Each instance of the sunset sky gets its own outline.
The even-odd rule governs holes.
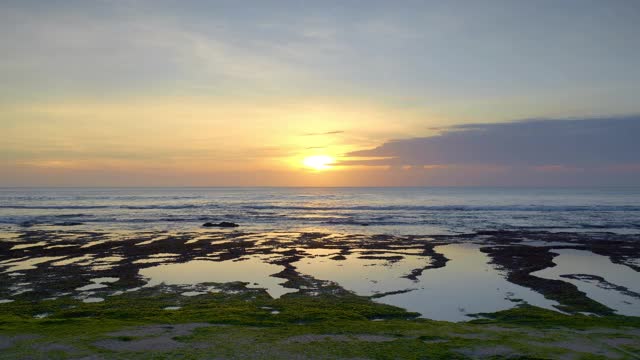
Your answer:
[[[0,9],[0,186],[391,186],[414,185],[638,185],[640,180],[640,2],[631,0],[449,1],[52,1],[3,0]]]

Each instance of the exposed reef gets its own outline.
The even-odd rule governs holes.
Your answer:
[[[426,271],[446,266],[448,259],[437,251],[437,246],[470,241],[482,245],[480,250],[489,255],[493,264],[505,273],[508,281],[532,289],[559,303],[558,309],[571,313],[586,312],[604,315],[613,314],[611,309],[589,298],[574,285],[565,281],[539,278],[530,274],[553,265],[554,249],[569,249],[586,250],[609,257],[611,261],[640,271],[640,236],[603,233],[560,233],[513,231],[489,231],[449,236],[406,236],[311,233],[255,233],[232,230],[185,232],[178,233],[157,231],[122,233],[70,230],[26,230],[16,234],[15,239],[0,241],[0,299],[39,299],[59,296],[91,284],[93,278],[117,278],[114,282],[107,284],[105,291],[124,290],[145,285],[146,280],[139,275],[141,269],[161,264],[182,263],[198,259],[213,261],[241,261],[250,256],[262,256],[267,263],[283,266],[283,270],[273,276],[284,279],[283,286],[302,293],[337,292],[344,291],[336,284],[298,273],[295,263],[308,256],[312,251],[330,251],[329,259],[342,261],[356,250],[358,258],[378,260],[393,263],[409,256],[422,256],[431,260],[411,270],[404,277],[414,281]]]

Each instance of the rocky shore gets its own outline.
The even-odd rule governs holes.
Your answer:
[[[568,249],[592,252],[635,271],[640,271],[640,236],[605,233],[560,233],[517,231],[492,231],[446,236],[402,236],[284,232],[254,233],[236,230],[208,229],[189,232],[99,232],[67,229],[51,231],[28,229],[4,235],[0,245],[0,310],[0,348],[18,359],[32,350],[46,357],[56,353],[68,357],[96,356],[107,358],[150,351],[169,356],[207,357],[219,350],[227,358],[242,353],[242,339],[253,339],[274,351],[251,350],[252,357],[273,358],[284,354],[316,358],[378,357],[374,354],[395,353],[408,359],[426,350],[434,358],[511,358],[519,356],[530,358],[579,358],[583,355],[632,359],[640,341],[639,318],[616,315],[614,310],[592,299],[570,282],[531,275],[537,271],[554,266],[555,251]],[[446,267],[449,260],[438,248],[450,244],[474,244],[489,257],[491,265],[500,270],[509,282],[528,288],[557,303],[555,312],[516,302],[514,309],[488,314],[476,314],[466,323],[459,324],[419,319],[419,314],[376,302],[376,299],[403,291],[360,296],[334,282],[313,277],[298,270],[300,262],[320,257],[337,263],[353,257],[390,264],[417,257],[430,259],[406,272],[404,279],[415,281],[429,271]],[[256,257],[283,270],[272,274],[289,293],[275,298],[255,284],[235,281],[186,285],[161,284],[150,286],[142,273],[153,267],[198,261],[242,263]],[[569,274],[567,278],[587,281],[637,297],[638,293],[589,274]],[[208,345],[223,333],[237,341],[224,345],[217,343],[215,349]],[[267,339],[257,340],[251,329],[266,327]],[[121,327],[135,326],[130,335],[118,335]],[[49,335],[47,329],[58,329],[71,337]],[[146,326],[172,326],[169,330],[150,331]],[[554,357],[553,350],[566,357]],[[376,348],[381,352],[371,353],[369,348]],[[96,320],[106,326],[98,329]],[[556,336],[563,341],[549,341]],[[596,337],[598,346],[590,343]],[[86,334],[76,333],[83,328]],[[329,349],[320,345],[331,344]]]

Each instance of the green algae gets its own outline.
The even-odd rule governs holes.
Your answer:
[[[80,358],[89,354],[105,358],[260,358],[269,359],[297,357],[311,358],[432,359],[500,358],[545,359],[561,356],[589,359],[607,358],[607,354],[632,359],[640,349],[632,343],[640,344],[640,317],[568,315],[527,305],[491,314],[483,314],[478,318],[465,323],[452,323],[418,318],[416,314],[392,306],[376,303],[363,296],[322,294],[315,297],[292,294],[274,300],[263,291],[248,289],[244,291],[212,293],[190,297],[168,292],[164,288],[156,287],[110,297],[99,303],[85,303],[69,297],[43,301],[20,300],[0,305],[0,336],[10,337],[20,334],[30,334],[38,336],[14,344],[0,351],[0,358]],[[132,327],[159,324],[171,325],[197,322],[212,324],[170,339],[184,346],[166,351],[112,351],[97,346],[95,342],[106,339],[131,344],[149,336],[109,335],[115,331]],[[558,345],[558,340],[593,343],[604,353],[575,351]],[[630,339],[631,345],[609,346],[606,339]],[[179,310],[166,311],[161,309],[168,306],[182,306]],[[32,316],[46,312],[50,314],[47,318],[37,319]],[[65,344],[66,348],[55,348],[50,344]],[[302,338],[306,341],[291,341]]]

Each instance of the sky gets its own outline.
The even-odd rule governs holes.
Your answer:
[[[0,0],[0,186],[595,186],[640,185],[640,81],[640,2],[634,0],[442,1],[212,1],[123,0],[63,1]],[[333,159],[331,164],[317,168],[307,166],[312,155]]]

